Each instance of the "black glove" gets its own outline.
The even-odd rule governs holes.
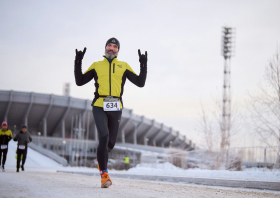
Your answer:
[[[147,59],[148,61],[147,56],[147,51],[145,51],[145,56],[143,53],[142,56],[139,48],[138,51],[139,57],[140,67],[147,67]]]
[[[86,46],[83,51],[84,52],[80,51],[79,50],[78,52],[76,48],[76,52],[75,62],[79,64],[79,62],[80,64],[82,60],[86,51]]]

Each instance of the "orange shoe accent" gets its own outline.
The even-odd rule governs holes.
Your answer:
[[[100,176],[102,177],[101,180],[101,188],[107,188],[112,185],[112,182],[110,178],[109,177],[108,173],[106,172],[105,172]]]
[[[99,163],[97,163],[97,167],[100,173]]]

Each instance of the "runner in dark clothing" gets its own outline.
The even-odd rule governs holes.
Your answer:
[[[23,127],[22,125],[22,130],[15,136],[14,141],[18,141],[17,150],[17,172],[19,172],[21,157],[21,155],[23,155],[21,169],[22,167],[22,171],[24,171],[24,165],[26,160],[27,152],[28,143],[32,141],[32,138],[29,132],[28,133],[25,124]]]

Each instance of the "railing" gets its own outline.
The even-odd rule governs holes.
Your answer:
[[[210,151],[208,150],[196,150],[190,151],[170,150],[169,153],[163,154],[142,154],[141,159],[141,163],[153,167],[157,163],[157,167],[166,162],[171,163],[176,166],[185,169],[190,168],[211,169],[216,170],[220,169],[237,170],[241,170],[244,168],[253,168],[251,167],[274,169],[280,169],[280,147],[276,146],[272,147],[241,147]]]
[[[96,158],[96,151],[98,144],[98,142],[90,140],[69,139],[69,138],[47,137],[33,136],[33,144],[38,147],[43,149],[48,150],[58,155],[59,155],[68,160],[69,165],[74,166],[79,166],[96,167],[96,163],[94,161]],[[118,143],[115,147],[113,151],[109,153],[109,157],[119,162],[123,162],[125,153],[130,155],[131,163],[131,167],[135,166],[135,165],[140,163],[139,159],[140,159],[141,152],[146,151],[143,149],[147,149],[147,147],[142,145],[138,145],[120,144]],[[152,147],[151,149],[154,151],[165,150],[162,148],[156,148]],[[135,153],[135,155],[132,154]]]
[[[41,148],[45,148],[45,150],[48,150],[58,155],[62,156],[63,159],[67,159],[69,164],[72,166],[80,166],[88,164],[87,158],[92,158],[96,157],[96,150],[98,143],[98,142],[91,140],[72,139],[66,138],[65,139],[57,137],[49,137],[33,136],[33,143],[37,145]]]
[[[33,143],[29,143],[28,146],[38,152],[46,156],[63,165],[63,166],[67,166],[68,162],[67,164],[67,160],[61,157],[55,153],[51,151],[38,146]]]

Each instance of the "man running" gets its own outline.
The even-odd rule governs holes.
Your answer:
[[[5,172],[5,166],[6,158],[8,150],[8,145],[9,141],[13,138],[12,131],[8,129],[8,125],[7,122],[4,121],[1,126],[0,133],[0,144],[1,148],[0,153],[0,163],[1,165],[1,160],[2,154],[3,152],[2,168],[2,171]]]
[[[27,132],[27,129],[25,125],[23,125],[21,131],[15,136],[14,141],[18,141],[17,150],[17,171],[15,172],[19,172],[21,157],[21,155],[23,155],[21,169],[22,167],[22,171],[24,171],[24,165],[26,160],[27,152],[28,143],[32,141],[31,133]]]
[[[141,55],[140,49],[138,50],[140,66],[140,73],[138,77],[128,63],[118,60],[117,57],[120,47],[119,41],[115,38],[111,38],[106,42],[105,49],[105,55],[103,60],[93,63],[83,75],[82,72],[82,60],[86,51],[86,47],[83,52],[76,49],[75,68],[75,78],[77,86],[81,86],[91,81],[94,77],[95,83],[95,96],[92,103],[92,110],[97,129],[98,130],[99,144],[97,150],[98,167],[101,175],[101,188],[106,188],[113,184],[109,177],[107,168],[108,158],[108,154],[113,148],[115,144],[118,132],[123,106],[122,98],[124,85],[127,77],[133,84],[139,87],[144,87],[146,79],[147,69],[147,53]]]

